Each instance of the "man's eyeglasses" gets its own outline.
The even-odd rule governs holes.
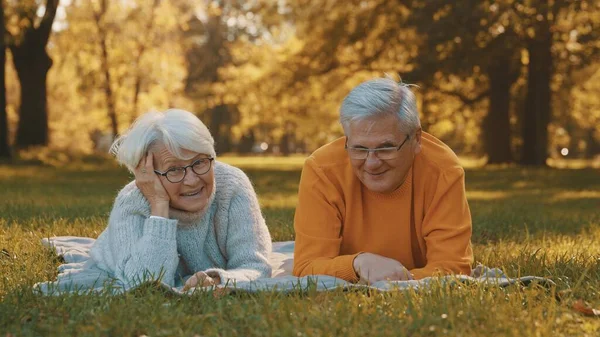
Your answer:
[[[211,168],[211,164],[214,159],[210,157],[208,158],[202,158],[195,161],[191,164],[183,167],[172,168],[164,172],[161,172],[157,170],[153,170],[157,174],[163,176],[171,183],[178,183],[182,181],[185,177],[187,173],[187,168],[191,168],[191,169],[195,174],[200,175],[206,174]]]
[[[395,147],[384,147],[371,149],[362,147],[348,147],[347,143],[349,138],[346,137],[345,149],[346,149],[351,159],[360,160],[366,160],[370,152],[373,152],[376,157],[382,160],[390,160],[395,158],[399,156],[399,151],[409,138],[408,134],[405,139],[399,146]]]

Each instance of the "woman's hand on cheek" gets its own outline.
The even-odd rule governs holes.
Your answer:
[[[136,185],[140,190],[149,203],[151,208],[151,215],[159,216],[168,218],[169,206],[170,199],[158,175],[154,172],[153,157],[152,152],[149,152],[140,162],[134,171]]]

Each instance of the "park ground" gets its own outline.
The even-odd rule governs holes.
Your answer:
[[[127,171],[107,161],[84,161],[60,167],[36,164],[0,165],[0,336],[78,335],[185,336],[329,336],[333,335],[354,336],[600,336],[600,318],[585,315],[572,308],[579,299],[594,308],[600,308],[600,172],[596,169],[566,169],[526,168],[515,166],[472,168],[466,170],[467,193],[473,218],[473,242],[475,262],[502,269],[510,276],[536,275],[552,279],[557,287],[548,289],[540,286],[498,288],[478,285],[452,286],[437,284],[426,290],[384,293],[362,291],[317,293],[312,289],[288,295],[279,293],[237,294],[216,297],[209,293],[198,293],[189,297],[175,297],[151,286],[120,296],[78,295],[43,298],[30,291],[34,283],[55,278],[60,260],[40,244],[41,238],[64,235],[97,237],[106,225],[112,202],[117,192],[131,177]],[[303,158],[246,158],[224,157],[225,161],[241,167],[252,178],[268,225],[274,241],[294,240],[293,219],[298,184]]]

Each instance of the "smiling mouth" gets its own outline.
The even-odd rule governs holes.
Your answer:
[[[180,195],[186,197],[195,196],[201,193],[204,188],[203,186],[201,189],[195,192],[188,193],[184,193]]]
[[[377,173],[365,172],[368,174],[374,176],[378,176],[382,175],[388,171],[382,171],[384,172]]]

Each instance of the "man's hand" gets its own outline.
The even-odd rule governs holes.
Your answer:
[[[140,190],[151,206],[151,215],[160,216],[168,219],[168,216],[170,199],[158,176],[154,171],[153,159],[153,155],[150,151],[146,156],[141,159],[140,162],[134,171],[136,185]]]
[[[399,262],[393,259],[370,253],[361,253],[353,260],[353,266],[355,271],[360,277],[360,281],[370,284],[379,281],[386,280],[391,281],[412,280],[413,278],[412,274]]]
[[[206,287],[220,284],[220,280],[219,276],[212,277],[207,274],[203,271],[199,271],[192,275],[186,282],[183,291],[186,291],[192,288],[197,287]]]

